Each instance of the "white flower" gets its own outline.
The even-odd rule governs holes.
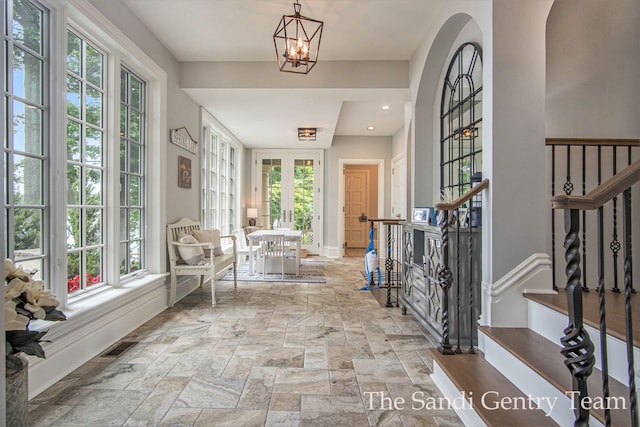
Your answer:
[[[26,330],[29,322],[29,318],[16,312],[16,305],[14,301],[5,301],[5,314],[4,316],[5,330]]]
[[[26,284],[25,288],[27,300],[29,304],[34,306],[41,307],[51,306],[56,307],[59,305],[59,301],[55,297],[49,290],[44,290],[44,281],[31,281]],[[24,306],[28,309],[33,312],[31,309]]]
[[[25,281],[29,279],[30,275],[21,268],[23,267],[16,267],[11,259],[5,259],[4,267],[4,271],[5,281],[9,277],[15,278],[19,278]]]
[[[5,283],[5,301],[12,300],[16,298],[22,294],[25,290],[27,283],[19,278],[13,278],[9,283]]]

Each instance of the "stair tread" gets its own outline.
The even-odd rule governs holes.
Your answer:
[[[464,353],[452,355],[443,355],[436,349],[429,349],[430,354],[460,391],[464,391],[468,397],[471,392],[473,406],[476,412],[488,426],[508,426],[512,427],[521,426],[554,426],[558,425],[540,409],[524,409],[492,410],[489,405],[482,405],[481,397],[486,392],[495,392],[500,397],[528,397],[524,394],[484,358],[484,354],[478,350],[476,355]]]
[[[619,293],[615,293],[609,290],[605,294],[605,301],[607,328],[607,333],[623,341],[626,341],[625,318],[624,311],[625,297],[624,292]],[[599,330],[599,297],[597,291],[591,289],[591,292],[582,292],[583,310],[584,323],[598,330]],[[557,294],[533,294],[527,293],[523,295],[528,298],[554,310],[566,315],[568,314],[567,301],[567,297],[565,289],[559,289]],[[632,309],[632,322],[635,326],[640,324],[640,298],[633,294],[631,299]],[[634,346],[640,347],[640,328],[633,329],[633,338]]]
[[[480,327],[480,330],[486,334],[553,385],[563,393],[572,389],[572,381],[570,373],[564,362],[565,358],[560,352],[561,347],[530,329],[526,328],[512,328]],[[588,380],[588,389],[590,397],[602,399],[603,395],[602,386],[602,375],[600,370],[594,369]],[[623,397],[627,400],[627,408],[629,391],[621,382],[609,377],[609,384],[610,396]],[[630,425],[630,410],[611,410],[612,425]],[[604,411],[591,410],[591,415],[604,423]]]

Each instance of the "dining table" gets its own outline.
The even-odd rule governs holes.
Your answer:
[[[260,244],[264,240],[264,236],[269,235],[283,235],[286,243],[287,242],[295,243],[296,248],[295,255],[296,260],[295,265],[295,274],[299,276],[299,270],[301,258],[300,256],[301,250],[302,230],[274,229],[268,230],[260,229],[246,235],[250,245],[252,246],[256,243]],[[250,251],[249,258],[249,274],[254,274],[254,251]]]

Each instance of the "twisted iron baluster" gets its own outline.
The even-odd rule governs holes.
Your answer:
[[[555,210],[551,208],[551,240],[552,262],[552,286],[553,290],[557,291],[558,289],[556,282],[556,240],[555,236],[556,232],[556,219]],[[555,168],[556,162],[555,153],[556,155],[555,145],[552,145],[551,150],[552,150],[551,161],[552,161],[551,170],[552,175],[551,178],[551,191],[552,199],[555,195]]]
[[[590,290],[587,283],[587,257],[586,255],[587,251],[586,214],[586,210],[582,210],[582,215],[582,282],[582,288],[583,292],[589,292]],[[585,195],[586,193],[586,146],[582,145],[582,194]]]
[[[589,426],[589,405],[582,405],[588,397],[587,379],[592,372],[595,361],[594,347],[588,335],[584,329],[582,298],[580,280],[580,243],[579,239],[580,215],[579,210],[565,210],[565,225],[566,235],[565,242],[566,252],[565,252],[567,283],[566,289],[569,315],[569,322],[564,331],[564,336],[560,339],[563,346],[561,353],[566,357],[564,362],[572,376],[573,390],[579,392],[574,401],[576,419],[573,426]]]
[[[625,310],[626,342],[628,365],[629,386],[632,426],[635,427],[638,425],[637,414],[637,403],[635,381],[634,356],[632,316],[631,296],[632,292],[632,284],[631,243],[631,189],[626,189],[623,194],[623,224],[624,246],[624,275],[625,297]]]
[[[473,354],[475,353],[474,342],[474,324],[476,320],[475,316],[474,301],[473,295],[474,293],[473,266],[473,238],[472,229],[469,223],[468,233],[468,242],[469,250],[468,248],[469,260],[469,288],[470,332],[470,345],[468,353]]]
[[[610,396],[609,385],[607,340],[605,293],[604,278],[604,210],[602,206],[598,210],[597,216],[598,250],[598,285],[597,289],[599,297],[599,319],[600,327],[601,367],[603,395],[606,402]],[[604,413],[605,419],[605,426],[611,426],[611,415],[609,406],[605,405]]]
[[[612,241],[610,244],[610,248],[613,254],[613,263],[614,267],[613,270],[614,286],[612,291],[616,293],[620,293],[618,276],[618,253],[621,249],[621,245],[618,240],[618,228],[617,199],[617,196],[612,199],[613,205],[613,232]],[[617,170],[617,150],[615,146],[613,148],[613,159],[612,172],[615,177]]]
[[[452,274],[449,267],[448,252],[449,241],[448,224],[448,211],[443,210],[443,220],[441,226],[441,232],[442,236],[440,264],[438,274],[438,282],[442,289],[442,325],[443,329],[441,345],[437,349],[443,354],[455,354],[449,341],[449,292],[452,282]]]
[[[456,276],[455,278],[457,282],[456,291],[456,335],[457,333],[456,341],[456,345],[455,352],[459,353],[463,352],[460,346],[461,336],[460,308],[461,297],[460,293],[461,293],[460,285],[461,281],[460,272],[460,224],[458,220],[459,216],[459,211],[458,209],[455,210],[456,228]]]
[[[393,268],[393,262],[391,258],[391,224],[387,222],[387,256],[385,261],[385,265],[387,273],[387,298],[386,307],[393,307],[393,304],[391,302],[391,275]]]

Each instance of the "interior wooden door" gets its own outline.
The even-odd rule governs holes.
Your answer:
[[[368,227],[368,222],[361,222],[360,217],[367,214],[369,207],[369,183],[370,179],[368,170],[352,169],[345,168],[344,174],[345,190],[345,242],[346,248],[366,248],[368,241],[368,237],[367,233]]]

